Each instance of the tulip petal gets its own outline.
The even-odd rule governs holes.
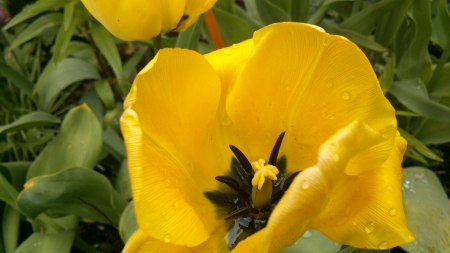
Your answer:
[[[199,16],[205,12],[213,7],[216,1],[217,0],[186,0],[186,4],[185,8],[184,13],[187,17],[180,23],[175,31],[183,31],[196,22]]]
[[[353,176],[343,175],[329,198],[328,204],[323,210],[320,215],[313,219],[311,224],[313,228],[317,228],[325,235],[336,242],[360,248],[383,249],[391,248],[411,241],[415,238],[412,233],[406,226],[406,220],[403,208],[402,201],[401,177],[402,173],[401,163],[406,146],[406,141],[398,134],[395,140],[395,147],[387,161],[377,169],[365,172],[357,176]]]
[[[295,178],[290,187],[281,199],[273,211],[270,217],[266,228],[254,235],[241,242],[236,248],[236,252],[248,252],[256,247],[257,252],[277,252],[295,242],[308,228],[311,219],[320,213],[338,184],[341,177],[345,174],[345,170],[350,160],[357,156],[358,154],[367,150],[385,140],[380,133],[357,121],[355,121],[350,124],[336,133],[320,147],[318,154],[318,160],[317,164],[304,170]]]
[[[220,81],[212,68],[202,56],[192,51],[179,49],[164,49],[142,70],[136,78],[131,91],[124,104],[125,110],[121,120],[121,125],[126,142],[130,176],[138,225],[151,237],[161,240],[169,236],[172,244],[192,246],[198,245],[205,241],[216,228],[225,222],[216,219],[213,204],[204,197],[204,192],[216,189],[218,184],[213,177],[223,174],[228,171],[231,160],[230,150],[226,154],[220,151],[229,148],[215,135],[216,113],[220,96]],[[215,148],[216,144],[223,144],[223,149]]]
[[[319,146],[337,131],[357,119],[385,136],[385,141],[360,154],[350,162],[346,172],[350,174],[356,174],[375,168],[383,163],[388,157],[393,145],[396,128],[394,110],[382,93],[375,75],[369,62],[363,53],[351,42],[340,36],[326,34],[322,29],[311,25],[292,23],[281,23],[268,26],[254,33],[254,46],[248,61],[239,74],[227,100],[227,110],[231,119],[241,131],[247,133],[245,142],[252,145],[249,160],[268,157],[268,147],[272,146],[280,132],[287,131],[279,154],[287,156],[287,170],[291,172],[298,171],[313,165],[317,162],[317,154]]]
[[[201,253],[205,252],[212,253],[222,253],[230,251],[227,245],[224,240],[226,232],[223,228],[219,228],[211,234],[210,239],[199,245],[195,247],[189,247],[171,244],[170,241],[163,241],[155,239],[147,235],[144,230],[138,229],[130,238],[126,244],[124,249],[122,253]]]
[[[160,0],[151,1],[145,0],[135,0],[131,1],[123,0],[115,1],[113,5],[110,0],[81,0],[90,13],[113,34],[118,38],[129,41],[136,40],[148,40],[156,36],[162,31],[170,31],[176,28],[183,14],[186,0],[170,0],[172,1]]]

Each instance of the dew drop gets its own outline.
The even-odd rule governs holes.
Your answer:
[[[232,47],[234,49],[238,49],[239,47],[239,45],[235,44],[233,44]]]
[[[386,241],[382,241],[378,246],[378,247],[380,250],[384,250],[389,249],[389,246],[387,242]]]
[[[389,212],[389,216],[393,217],[397,215],[398,212],[397,211],[395,208],[390,208],[388,214]]]
[[[164,242],[169,243],[171,240],[171,236],[168,234],[167,233],[164,237]]]
[[[398,175],[399,179],[402,179],[403,177],[403,173],[401,173]]]
[[[342,98],[346,101],[350,100],[351,97],[349,93],[348,92],[344,92],[343,94],[342,92]]]
[[[225,55],[229,55],[233,52],[229,49],[225,49],[224,51],[223,49],[223,54]]]
[[[73,148],[73,145],[70,144],[66,146],[66,150],[69,150]]]
[[[386,186],[386,188],[387,191],[392,191],[393,189],[394,188],[390,185]]]
[[[179,208],[179,204],[178,203],[174,203],[173,205],[175,209]]]
[[[269,103],[269,108],[273,108],[273,104],[271,103]]]
[[[375,229],[375,224],[372,222],[368,222],[365,226],[365,232],[368,234],[372,233]]]
[[[408,234],[408,239],[411,241],[415,240],[414,236],[411,234],[409,236]]]
[[[301,187],[304,189],[308,189],[310,186],[310,182],[305,180],[301,182]]]
[[[356,220],[355,220],[351,223],[353,223],[353,225],[357,226],[358,225],[358,221]]]
[[[328,117],[330,120],[334,120],[335,118],[335,114],[334,113],[330,113],[328,116]]]
[[[292,89],[293,88],[289,85],[287,85],[286,87],[286,91],[287,89],[288,91]]]
[[[305,238],[309,238],[313,235],[312,234],[308,229],[303,235],[302,237]]]
[[[222,117],[222,124],[226,126],[230,125],[230,117],[229,119],[228,115],[224,115],[226,116]]]

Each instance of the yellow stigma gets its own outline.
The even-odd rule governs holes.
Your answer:
[[[255,172],[254,176],[252,180],[252,185],[254,186],[258,186],[258,190],[262,190],[260,189],[262,188],[266,178],[267,177],[271,180],[277,180],[276,176],[279,172],[277,168],[275,166],[271,165],[264,165],[265,161],[264,159],[258,159],[260,160],[251,163],[252,167]]]

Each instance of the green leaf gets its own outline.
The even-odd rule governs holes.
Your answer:
[[[396,56],[395,54],[391,54],[391,56],[387,61],[383,72],[378,79],[382,90],[385,95],[389,90],[392,84],[395,74]]]
[[[125,199],[118,194],[112,187],[108,179],[103,175],[95,171],[86,168],[78,167],[74,167],[55,174],[37,177],[30,179],[24,189],[18,197],[17,204],[20,210],[28,217],[33,219],[43,212],[45,212],[51,216],[56,217],[72,214],[88,219],[106,223],[118,224],[120,216],[127,203]]]
[[[219,27],[222,37],[225,46],[230,46],[233,44],[241,42],[248,39],[252,38],[254,30],[249,24],[236,16],[221,10],[217,8],[212,8]]]
[[[433,28],[432,32],[431,39],[434,43],[436,43],[443,48],[445,48],[447,44],[450,40],[450,16],[447,5],[446,0],[439,0],[439,2],[436,8],[437,13],[435,18],[432,23],[433,23]]]
[[[130,201],[125,209],[122,214],[119,224],[119,233],[122,240],[122,241],[126,243],[131,236],[138,228],[138,226],[136,220],[134,208],[134,202]]]
[[[291,18],[293,22],[306,22],[308,19],[309,12],[310,6],[310,1],[308,0],[291,0]]]
[[[429,252],[450,252],[450,242],[449,238],[450,230],[450,204],[446,194],[439,180],[433,171],[420,167],[412,167],[404,169],[403,186],[403,202],[408,226],[415,234],[416,240],[410,243],[400,246],[409,253]]]
[[[65,253],[69,253],[71,249],[76,232],[72,229],[55,234],[34,233],[25,240],[14,253],[31,253],[29,252],[38,253],[47,253],[52,252]]]
[[[260,20],[261,20],[263,25],[267,25],[278,22],[285,22],[290,21],[290,19],[286,12],[281,8],[268,0],[250,0],[245,2],[247,7],[247,2],[253,2],[252,5],[255,6]]]
[[[313,15],[309,18],[307,23],[315,24],[319,24],[319,23],[323,18],[324,16],[328,11],[332,4],[336,3],[337,2],[346,2],[351,0],[325,0],[323,1],[322,1],[319,7],[314,11]]]
[[[387,51],[387,49],[376,42],[372,40],[368,37],[359,33],[349,30],[340,27],[330,22],[322,22],[321,26],[329,33],[334,34],[338,34],[343,36],[360,46],[379,52],[383,52]]]
[[[15,252],[16,248],[17,248],[19,232],[21,215],[19,211],[12,207],[6,204],[3,214],[2,231],[3,229],[3,240],[5,248],[5,253],[11,253]]]
[[[64,89],[70,85],[76,82],[87,79],[100,79],[100,76],[97,70],[91,65],[79,59],[73,58],[67,58],[57,63],[55,67],[51,69],[46,79],[42,83],[40,87],[36,87],[39,97],[39,104],[42,109],[48,110],[51,104],[54,100],[60,93]]]
[[[107,79],[101,79],[103,80],[99,80],[95,81],[94,86],[97,93],[100,98],[107,109],[110,110],[116,107],[116,103],[114,97],[114,95],[109,82]]]
[[[50,142],[46,146],[32,164],[28,172],[27,178],[29,179],[38,176],[55,173],[72,167],[79,166],[93,168],[96,164],[101,153],[102,145],[102,131],[98,120],[91,110],[85,105],[81,105],[70,110],[62,123],[59,134]]]
[[[67,4],[67,0],[39,0],[34,3],[34,4],[27,6],[18,14],[6,24],[3,28],[3,30],[6,30],[20,23],[25,20],[35,16],[43,12],[53,10],[62,7],[66,4]]]
[[[177,49],[178,48],[185,48],[189,49],[196,50],[198,49],[198,45],[200,40],[201,28],[204,22],[202,17],[200,17],[193,25],[188,28],[183,32],[179,33],[176,44]]]
[[[65,31],[68,31],[71,24],[73,22],[74,12],[75,7],[79,1],[75,0],[70,1],[72,2],[67,3],[64,7],[64,16],[63,27]]]
[[[127,159],[123,159],[123,160],[120,167],[114,182],[114,187],[116,191],[127,199],[132,199],[132,194],[130,180],[127,163]]]
[[[22,190],[23,188],[23,184],[25,183],[26,179],[26,175],[29,168],[31,164],[30,162],[25,162],[19,161],[17,162],[13,162],[1,163],[0,166],[0,173],[2,173],[11,183],[14,188],[18,191]]]
[[[408,133],[404,130],[400,128],[398,128],[399,133],[400,131],[401,136],[407,140],[409,146],[412,147],[424,156],[437,161],[442,162],[443,162],[443,159],[438,156],[432,151],[429,149],[421,142],[413,136]]]
[[[53,50],[53,63],[55,64],[61,60],[66,51],[76,27],[79,21],[79,19],[75,17],[70,17],[70,19],[67,18],[67,15],[73,15],[73,7],[76,2],[75,2],[68,4],[65,9],[64,16],[64,25],[61,26],[59,30],[52,50]],[[65,11],[70,8],[67,6],[71,6],[72,10],[72,14],[70,11]],[[70,22],[68,23],[65,22]]]
[[[423,143],[427,145],[430,144],[441,144],[445,143],[450,142],[450,122],[443,122],[431,120],[427,120],[427,121],[423,126],[416,136],[416,138],[420,140]]]
[[[33,84],[24,76],[15,69],[10,66],[2,60],[0,60],[0,74],[10,80],[12,83],[14,85],[30,97],[32,96]]]
[[[137,66],[147,51],[148,48],[146,47],[142,47],[137,51],[133,53],[133,54],[127,61],[123,66],[123,77],[121,77],[125,80],[129,80],[133,72],[136,70]],[[180,38],[181,34],[181,32],[179,36]]]
[[[341,23],[340,27],[358,32],[364,34],[368,31],[371,31],[376,22],[380,20],[384,16],[390,12],[396,9],[404,1],[394,0],[384,0],[386,1],[381,1],[362,10]],[[403,0],[408,1],[410,0]]]
[[[8,182],[4,176],[0,173],[0,200],[5,202],[13,207],[16,207],[16,199],[18,195],[18,193],[16,189]]]
[[[39,111],[34,111],[22,116],[13,122],[9,124],[0,126],[0,134],[4,132],[8,132],[21,130],[30,128],[43,126],[56,124],[60,123],[60,119],[48,113]]]
[[[377,26],[375,30],[375,41],[386,47],[388,47],[393,41],[395,37],[398,33],[398,31],[403,21],[405,20],[407,11],[411,4],[412,0],[401,0],[399,5],[384,16],[377,22]]]
[[[432,84],[433,88],[430,92],[431,97],[432,96],[441,97],[449,97],[450,95],[450,63],[446,63],[443,67],[441,73],[441,74],[434,84]]]
[[[396,110],[396,113],[394,113],[398,116],[414,117],[421,117],[421,115],[411,112],[408,111]]]
[[[126,153],[125,146],[123,140],[119,135],[112,127],[108,127],[103,134],[103,142],[105,151],[109,153],[113,156],[119,161],[126,157]]]
[[[412,41],[409,47],[400,59],[397,69],[397,76],[401,79],[405,80],[408,79],[419,78],[426,84],[431,77],[432,74],[431,61],[428,51],[428,45],[432,30],[430,7],[430,1],[413,1],[408,14],[411,18],[415,33]]]
[[[91,33],[95,43],[98,48],[109,64],[113,70],[116,78],[122,78],[123,75],[122,70],[122,64],[118,50],[114,42],[113,36],[102,26],[96,26],[91,29]]]
[[[427,95],[423,95],[427,93],[426,92],[423,82],[419,79],[413,79],[409,80],[399,81],[393,83],[389,91],[393,95],[405,106],[412,111],[421,115],[424,117],[440,121],[450,122],[450,108],[434,101],[429,99]]]
[[[313,253],[334,252],[339,251],[341,245],[336,243],[325,236],[319,231],[310,229],[305,232],[302,237],[301,237],[292,245],[282,250],[280,253]]]
[[[20,32],[17,36],[11,43],[9,50],[12,50],[21,45],[25,42],[42,34],[44,30],[57,26],[61,24],[63,20],[63,15],[60,13],[51,13],[40,17],[28,26],[24,30]]]

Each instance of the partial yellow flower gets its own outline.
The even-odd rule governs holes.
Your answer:
[[[115,36],[123,40],[129,41],[140,40],[148,40],[156,36],[161,32],[176,31],[183,31],[195,22],[201,14],[207,11],[215,4],[216,0],[118,0],[113,2],[109,0],[81,0],[90,13]]]
[[[407,227],[401,199],[401,161],[407,142],[397,133],[394,110],[383,95],[370,64],[358,47],[343,37],[327,34],[319,27],[295,23],[281,23],[268,26],[256,32],[252,39],[204,56],[192,51],[180,49],[164,49],[139,73],[125,102],[121,125],[125,137],[136,216],[139,228],[127,243],[123,252],[277,252],[293,243],[309,228],[317,229],[334,241],[360,248],[385,249],[412,241],[414,237]]]

